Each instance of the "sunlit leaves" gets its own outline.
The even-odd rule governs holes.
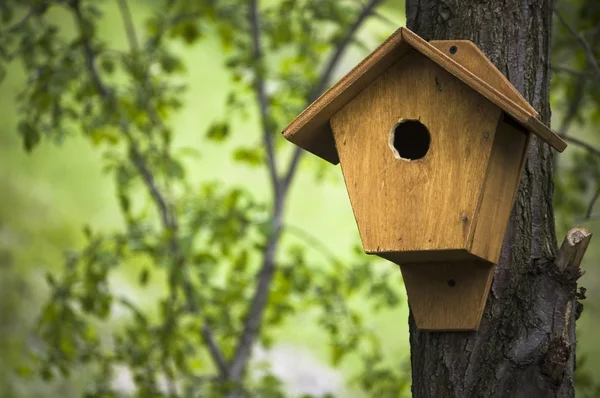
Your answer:
[[[258,166],[262,163],[264,155],[264,151],[260,148],[248,148],[240,147],[233,151],[233,158],[238,162],[243,163],[249,166]]]
[[[90,132],[89,135],[91,140],[94,145],[99,145],[103,143],[107,143],[112,145],[116,145],[119,142],[120,138],[117,132],[112,129],[108,128],[102,129],[97,129]]]
[[[553,54],[552,101],[553,109],[562,116],[558,126],[562,132],[594,145],[595,138],[594,134],[585,134],[584,126],[596,124],[600,118],[600,81],[597,77],[586,50],[561,22],[556,21],[554,25],[553,44]],[[571,150],[567,151],[566,156],[561,156],[561,165],[556,174],[555,199],[558,224],[565,231],[573,225],[581,222],[594,213],[593,198],[599,186],[600,167],[597,154],[591,154],[585,149],[580,149],[575,143],[570,143]],[[580,0],[567,4],[559,5],[558,9],[565,20],[572,24],[575,31],[594,49],[600,44],[600,30],[597,25],[600,18],[600,6],[594,1]],[[597,53],[592,55],[597,57]]]
[[[230,129],[228,123],[222,122],[214,122],[207,131],[206,136],[209,140],[220,142],[225,140],[229,135]]]

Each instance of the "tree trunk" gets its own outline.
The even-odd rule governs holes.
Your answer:
[[[574,393],[573,383],[575,330],[576,282],[580,272],[578,267],[568,267],[561,272],[555,263],[557,252],[553,208],[552,155],[550,147],[534,137],[529,148],[528,160],[523,175],[483,318],[478,332],[443,333],[421,332],[416,330],[412,317],[409,321],[412,371],[412,389],[414,397],[572,397]],[[468,0],[406,0],[408,28],[428,40],[471,39],[509,79],[539,113],[542,121],[548,125],[550,119],[549,91],[550,81],[550,52],[553,4],[551,0],[514,0],[492,1]]]

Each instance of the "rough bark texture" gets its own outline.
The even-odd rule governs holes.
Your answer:
[[[578,268],[569,268],[560,273],[554,264],[557,251],[553,210],[552,155],[550,147],[533,138],[502,252],[479,331],[471,333],[430,333],[417,331],[410,318],[413,397],[573,397],[574,332],[576,281],[580,272]],[[476,43],[481,49],[538,111],[546,125],[550,120],[549,92],[550,74],[550,48],[553,4],[551,0],[406,0],[408,27],[426,39],[469,39]]]

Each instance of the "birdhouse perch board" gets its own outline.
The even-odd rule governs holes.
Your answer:
[[[408,295],[409,304],[418,328],[422,330],[476,330],[479,325],[501,248],[531,136],[536,135],[561,153],[567,145],[538,119],[538,114],[478,48],[470,41],[426,41],[406,28],[400,28],[336,84],[315,101],[285,128],[283,134],[289,141],[334,164],[340,163],[365,253],[377,255],[400,265]]]

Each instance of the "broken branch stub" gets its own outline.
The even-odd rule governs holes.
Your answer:
[[[583,227],[577,226],[569,230],[559,250],[557,258],[555,262],[556,266],[561,273],[568,267],[580,267],[583,258],[593,234],[587,229]]]

